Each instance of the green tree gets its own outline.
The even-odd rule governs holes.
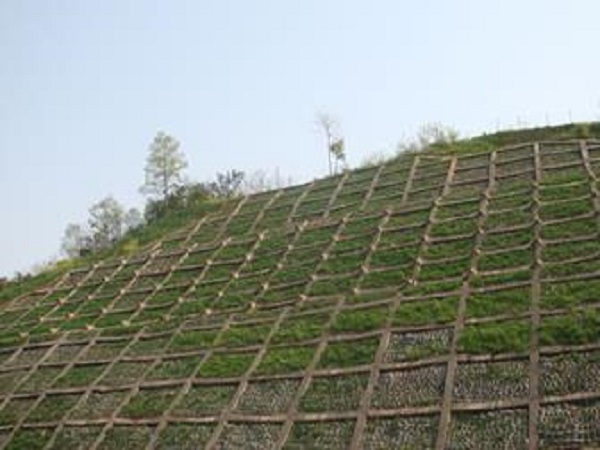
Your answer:
[[[330,175],[337,173],[340,166],[345,165],[346,158],[345,151],[344,139],[340,137],[338,132],[339,124],[337,120],[330,115],[321,112],[317,117],[317,123],[322,129],[325,136],[328,156],[328,166]]]
[[[125,224],[125,212],[122,206],[112,197],[108,196],[93,205],[89,210],[89,216],[88,223],[91,233],[92,244],[95,249],[101,249],[109,247],[122,237],[126,229]]]
[[[179,141],[173,137],[161,131],[157,133],[153,141],[149,147],[149,154],[146,162],[145,171],[145,182],[141,189],[144,194],[155,197],[157,196],[165,200],[179,187],[184,184],[183,170],[187,167],[187,162],[184,154],[179,150],[180,145]]]

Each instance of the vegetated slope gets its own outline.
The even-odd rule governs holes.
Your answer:
[[[44,288],[0,305],[0,448],[9,448],[283,448],[528,448],[600,444],[600,192],[600,140],[531,143],[461,157],[430,152],[406,155],[387,164],[242,199],[226,214],[212,213],[126,260],[109,259],[68,273]]]

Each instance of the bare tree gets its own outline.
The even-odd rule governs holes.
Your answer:
[[[187,166],[187,162],[183,153],[179,150],[180,144],[178,140],[171,136],[163,132],[158,132],[150,146],[145,169],[145,182],[141,189],[142,192],[151,196],[160,196],[164,201],[168,198],[170,194],[184,183],[183,175],[183,171]]]
[[[453,128],[444,126],[440,123],[434,122],[422,125],[414,138],[404,140],[398,144],[397,149],[398,152],[411,151],[418,151],[423,150],[434,144],[449,144],[455,142],[459,136],[458,132]]]
[[[340,164],[345,164],[345,151],[344,140],[339,135],[339,125],[338,121],[328,114],[324,113],[317,114],[317,123],[322,129],[326,139],[329,172],[330,176],[338,171]]]

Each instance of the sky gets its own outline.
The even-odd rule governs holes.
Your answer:
[[[598,57],[600,2],[593,0],[554,1],[550,0],[460,1],[258,0],[170,1],[130,0],[2,0],[0,8],[0,276],[9,276],[59,256],[61,237],[68,222],[85,222],[89,206],[110,194],[126,206],[143,208],[144,200],[138,189],[143,182],[149,143],[160,129],[178,138],[189,163],[187,177],[202,182],[227,169],[279,171],[299,182],[327,174],[327,161],[323,137],[314,121],[320,111],[337,117],[351,167],[378,152],[392,153],[398,142],[412,135],[423,123],[438,122],[455,128],[464,136],[513,127],[600,120],[600,61]]]

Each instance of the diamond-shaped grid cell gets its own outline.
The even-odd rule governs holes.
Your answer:
[[[230,402],[237,389],[237,384],[224,384],[222,385],[196,385],[191,388],[175,406],[172,412],[172,416],[177,417],[198,417],[214,415],[218,415]]]
[[[80,398],[80,394],[57,394],[55,395],[47,395],[33,410],[26,418],[26,422],[28,423],[51,422],[60,421],[77,402]]]
[[[591,449],[600,442],[600,402],[597,400],[584,402],[574,402],[552,405],[546,405],[541,408],[539,424],[540,448],[585,448],[589,444]]]
[[[139,450],[145,449],[152,435],[154,427],[138,425],[134,426],[128,425],[115,425],[108,430],[98,448],[101,450],[112,450],[116,449]]]
[[[3,408],[0,411],[0,426],[14,425],[31,409],[37,398],[38,397],[27,397],[23,398],[13,398],[5,404]]]
[[[147,369],[151,366],[152,362],[117,362],[110,370],[100,381],[99,383],[103,385],[114,386],[133,384],[141,378]]]
[[[54,431],[54,428],[22,428],[17,431],[9,443],[3,448],[6,450],[19,450],[23,449],[34,450],[42,450],[51,437]]]
[[[441,355],[449,353],[453,333],[451,329],[439,329],[441,330],[422,331],[395,333],[391,335],[390,341],[384,357],[385,363],[390,363]]]
[[[380,375],[374,390],[372,401],[372,407],[386,409],[390,409],[414,406],[434,405],[440,403],[443,395],[446,367],[442,365],[435,365],[397,371],[383,371]]]
[[[252,414],[276,414],[286,412],[300,384],[300,379],[283,379],[281,380],[258,381],[249,383],[239,402],[236,410],[243,413]]]
[[[341,450],[349,448],[354,428],[354,421],[348,420],[342,421],[301,422],[294,422],[287,440],[284,445],[284,449],[291,450],[314,449]]]
[[[137,392],[119,412],[119,416],[134,419],[151,418],[160,417],[172,403],[179,390],[178,388],[169,388],[155,388],[143,389]]]
[[[368,381],[368,374],[334,376],[330,377],[319,377],[313,378],[308,389],[302,398],[300,404],[300,410],[310,412],[337,411],[345,411],[358,409],[362,396],[364,390]]]
[[[71,411],[69,418],[73,420],[83,420],[108,419],[114,414],[129,392],[128,390],[119,390],[121,391],[101,392],[92,392]]]
[[[594,352],[576,353],[554,356],[542,357],[540,363],[540,383],[542,395],[566,395],[581,392],[596,392],[600,391],[600,352],[596,351]]]
[[[157,442],[156,448],[160,450],[196,450],[203,447],[208,441],[214,430],[214,425],[195,424],[175,423],[169,423],[161,433]]]
[[[397,417],[368,419],[363,438],[363,445],[365,449],[374,450],[414,448],[433,448],[437,425],[439,420],[437,416],[410,416],[402,417]]]
[[[215,448],[222,450],[227,449],[261,450],[274,448],[281,428],[281,424],[244,423],[227,423],[220,436]]]
[[[451,420],[448,449],[487,449],[492,450],[500,448],[521,449],[527,449],[528,433],[528,420],[527,409],[517,410],[492,411],[461,413],[454,413]]]
[[[53,448],[64,450],[81,450],[86,448],[90,448],[102,430],[102,425],[93,425],[87,426],[65,426],[58,434],[53,444]]]
[[[454,400],[458,402],[489,401],[500,399],[506,400],[524,398],[528,396],[529,389],[528,361],[521,360],[517,361],[490,362],[486,363],[468,363],[458,364],[453,391]]]

